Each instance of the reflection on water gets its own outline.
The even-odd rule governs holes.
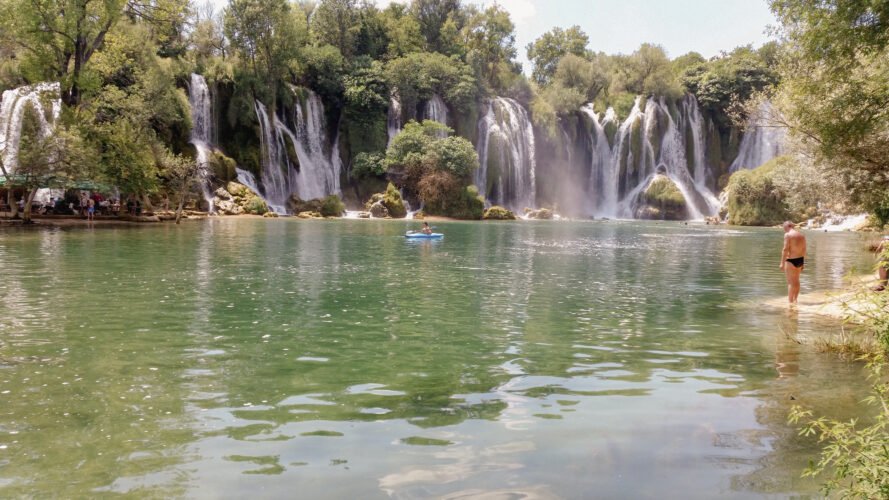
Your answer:
[[[642,223],[438,223],[446,238],[433,242],[405,242],[403,222],[215,219],[198,224],[74,231],[9,231],[0,245],[0,496],[95,496],[103,492],[153,496],[292,496],[295,483],[303,497],[470,497],[565,498],[596,492],[599,497],[738,497],[812,492],[817,485],[798,478],[816,444],[799,438],[785,420],[791,404],[800,403],[832,416],[851,416],[865,388],[860,366],[826,356],[794,340],[839,327],[790,312],[763,311],[749,304],[785,293],[784,277],[777,269],[781,232]],[[812,233],[803,285],[804,291],[836,287],[851,267],[869,262],[856,235]]]

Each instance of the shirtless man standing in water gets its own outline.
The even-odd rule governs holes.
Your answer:
[[[800,276],[801,272],[804,268],[804,260],[806,253],[806,243],[804,235],[794,228],[794,223],[790,221],[786,221],[782,226],[785,232],[784,243],[781,260],[779,268],[785,272],[788,284],[788,299],[791,304],[797,303],[800,287]]]

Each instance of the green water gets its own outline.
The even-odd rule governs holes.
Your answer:
[[[428,498],[490,495],[515,498],[690,498],[784,496],[816,492],[818,484],[798,477],[817,447],[785,423],[790,404],[801,403],[828,415],[850,417],[866,388],[862,368],[786,338],[840,331],[812,317],[758,307],[759,299],[785,294],[783,274],[777,269],[783,234],[776,230],[733,230],[700,226],[606,222],[548,223],[437,223],[443,241],[408,241],[400,236],[413,222],[214,219],[192,224],[67,230],[6,230],[0,240],[0,497],[101,497],[105,496],[219,498]],[[803,292],[837,287],[853,265],[864,271],[871,262],[857,235],[809,233],[809,257],[803,276]]]

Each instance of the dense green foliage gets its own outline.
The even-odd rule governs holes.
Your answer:
[[[773,177],[781,162],[779,157],[753,170],[740,170],[731,175],[728,186],[728,197],[729,223],[735,225],[767,226],[779,224],[792,217],[783,199],[785,195],[775,186]]]
[[[780,69],[782,78],[775,101],[781,112],[783,124],[788,127],[799,148],[812,158],[823,176],[833,178],[847,190],[850,202],[880,215],[889,205],[889,72],[889,6],[886,2],[868,1],[844,2],[833,0],[814,3],[797,0],[772,0],[772,9],[781,23],[779,32],[784,47]]]
[[[478,191],[473,186],[467,187],[473,173],[479,166],[478,156],[472,144],[464,138],[447,135],[453,131],[440,123],[426,120],[422,124],[412,121],[407,124],[399,135],[395,137],[387,151],[386,160],[391,175],[406,192],[424,202],[426,214],[444,215],[459,218],[480,219],[484,208],[484,200],[477,204]],[[469,189],[475,189],[474,195]]]

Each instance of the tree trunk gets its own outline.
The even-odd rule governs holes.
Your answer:
[[[181,216],[183,208],[185,201],[185,189],[181,190],[178,206],[176,212],[175,224],[180,224]]]
[[[10,208],[10,219],[16,219],[18,216],[18,206],[15,199],[12,186],[8,186],[8,191],[7,202]]]
[[[24,205],[22,219],[24,224],[28,224],[32,223],[31,217],[32,205],[33,200],[36,195],[38,188],[34,187],[28,194],[27,198]]]
[[[153,211],[153,206],[151,203],[149,195],[143,193],[142,198],[142,213],[145,215],[153,215],[154,209]]]

